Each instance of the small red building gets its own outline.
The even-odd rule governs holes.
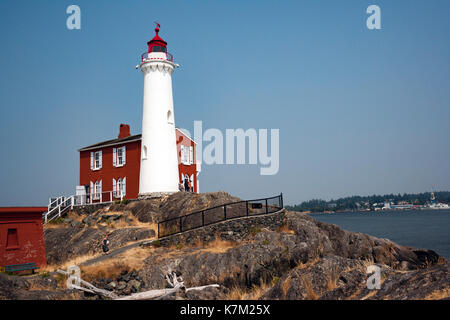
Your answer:
[[[47,207],[2,207],[0,210],[0,266],[3,267],[16,264],[33,263],[40,267],[46,264],[46,258],[45,245],[43,233],[42,214],[47,211]]]
[[[129,125],[121,124],[119,134],[117,139],[108,140],[79,149],[80,155],[80,186],[77,187],[77,199],[85,199],[81,203],[113,201],[122,198],[133,199],[138,198],[141,154],[141,135],[130,135],[130,129]],[[196,145],[194,141],[179,129],[176,128],[177,149],[178,153],[179,182],[186,186],[190,184],[192,192],[199,192],[198,173],[200,172],[199,167],[196,162]]]

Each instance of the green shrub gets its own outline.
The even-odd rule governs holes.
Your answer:
[[[48,278],[50,276],[49,272],[43,272],[43,273],[39,275],[43,278]]]
[[[160,240],[154,240],[152,243],[153,246],[157,247],[161,247],[161,243]]]
[[[262,231],[260,227],[251,227],[250,230],[250,234],[253,236],[261,232]]]
[[[51,224],[59,224],[63,223],[64,218],[63,217],[59,217],[57,218],[52,220],[47,223]]]
[[[129,200],[124,198],[121,202],[121,203],[125,205],[129,203]]]

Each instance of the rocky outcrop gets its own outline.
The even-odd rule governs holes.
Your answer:
[[[274,230],[280,228],[284,223],[284,209],[277,212],[265,215],[251,216],[247,216],[229,220],[221,221],[204,227],[191,230],[182,233],[176,234],[159,239],[159,243],[164,246],[176,245],[180,243],[187,244],[191,244],[200,241],[205,243],[213,241],[217,238],[219,238],[226,241],[239,242],[245,241],[250,235],[260,232],[262,228]]]
[[[439,258],[438,254],[431,250],[411,248],[399,245],[387,239],[382,239],[360,233],[343,230],[335,225],[320,222],[305,214],[296,212],[290,212],[286,214],[286,225],[295,232],[297,241],[305,242],[322,256],[331,255],[335,255],[351,259],[364,260],[371,260],[375,263],[385,264],[393,268],[408,270],[424,267],[437,262]]]
[[[117,278],[113,279],[100,279],[93,283],[95,286],[103,288],[110,291],[114,291],[117,295],[122,296],[128,295],[142,291],[142,280],[136,270],[130,270],[132,271],[123,270]]]
[[[177,217],[190,212],[241,200],[224,192],[219,192],[199,194],[186,192],[179,192],[168,196],[146,200],[130,201],[126,204],[116,204],[76,207],[64,219],[60,219],[61,228],[46,228],[44,235],[46,246],[48,264],[57,264],[84,255],[94,255],[102,252],[101,248],[103,237],[109,233],[110,247],[111,251],[124,245],[129,242],[138,241],[155,237],[155,229],[147,227],[135,227],[141,223],[152,223],[173,217]],[[115,229],[113,224],[122,222],[122,227]]]
[[[110,245],[109,246],[110,250],[122,247],[128,243],[151,238],[155,236],[155,231],[152,229],[131,227],[113,230],[106,228],[91,228],[87,227],[81,228],[58,228],[46,229],[44,233],[46,246],[47,264],[59,264],[83,255],[94,255],[102,253],[102,242],[105,235],[109,234]]]
[[[445,299],[450,297],[449,263],[432,250],[407,247],[365,234],[343,230],[335,225],[319,222],[304,213],[280,211],[269,215],[231,220],[154,242],[143,247],[148,253],[143,259],[143,267],[133,270],[125,270],[113,279],[97,279],[95,285],[122,295],[166,287],[166,282],[161,272],[170,268],[182,276],[187,287],[201,286],[213,283],[221,284],[220,288],[209,288],[203,291],[182,293],[167,299],[225,299],[237,288],[242,291],[246,291],[261,288],[256,298],[267,299]],[[179,216],[191,211],[230,201],[229,194],[199,195],[179,193],[166,198],[136,201],[100,209],[74,227],[68,220],[62,228],[46,229],[45,234],[49,263],[63,262],[76,256],[99,251],[104,234],[110,233],[111,249],[122,247],[128,242],[151,236],[151,229],[127,226],[112,230],[106,222],[123,221],[138,216],[141,223],[167,217]],[[369,290],[366,284],[368,277],[367,268],[370,264],[381,268],[381,290]],[[7,282],[6,286],[15,292],[0,291],[0,297],[15,299],[22,296],[25,285]],[[173,204],[166,202],[170,198]]]
[[[146,267],[139,272],[145,289],[155,289],[165,285],[159,271],[169,265],[184,277],[187,286],[198,286],[216,282],[227,288],[240,287],[249,289],[262,283],[272,283],[273,287],[260,298],[265,299],[394,299],[414,299],[419,297],[426,298],[432,294],[444,296],[450,287],[448,272],[449,263],[430,250],[419,250],[398,245],[386,239],[380,239],[360,233],[349,232],[332,225],[321,223],[304,214],[290,212],[285,215],[285,223],[292,228],[292,232],[274,231],[264,228],[254,235],[249,235],[246,241],[242,241],[216,252],[207,248],[188,248],[179,250],[170,256],[165,248],[158,249],[145,262]],[[384,290],[374,291],[366,288],[367,274],[367,266],[373,264],[380,266],[383,271]],[[413,279],[420,280],[420,283],[409,283]]]
[[[4,299],[13,300],[50,300],[85,299],[82,293],[76,291],[63,289],[58,286],[58,281],[53,277],[49,275],[40,275],[23,277],[11,276],[0,273],[0,300]]]
[[[177,217],[196,211],[233,202],[240,201],[240,199],[232,196],[226,192],[220,191],[221,192],[203,193],[200,194],[187,192],[178,192],[164,197],[146,200],[132,201],[125,205],[121,204],[115,204],[110,207],[110,211],[115,211],[130,212],[142,222],[150,222],[157,223],[157,222],[172,218]]]
[[[308,265],[300,266],[290,271],[279,280],[276,285],[263,295],[261,299],[282,299],[295,300],[310,299],[333,300],[354,299],[358,300],[375,299],[391,300],[418,299],[439,299],[448,298],[450,293],[449,264],[443,263],[430,267],[426,271],[422,269],[413,271],[399,271],[380,264],[382,283],[379,290],[367,289],[367,282],[368,276],[366,272],[368,264],[363,262],[336,256],[329,256],[317,260]]]

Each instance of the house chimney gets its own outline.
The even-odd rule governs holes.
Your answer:
[[[119,133],[118,138],[119,139],[125,138],[130,136],[130,126],[127,124],[120,124],[120,129]]]

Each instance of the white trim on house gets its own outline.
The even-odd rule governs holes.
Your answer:
[[[197,144],[192,138],[185,133],[179,128],[174,128],[177,130],[183,135],[187,138],[193,142],[195,143],[193,144]]]
[[[91,153],[91,170],[96,171],[96,170],[100,170],[102,167],[102,150],[98,150],[100,151],[92,152]],[[98,154],[98,158],[97,160],[97,156]]]
[[[113,167],[123,167],[126,163],[126,146],[124,146],[117,148],[113,148]],[[120,158],[120,162],[119,160]]]

